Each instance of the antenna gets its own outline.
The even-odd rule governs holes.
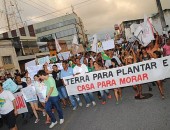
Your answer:
[[[75,13],[74,10],[73,4],[72,6],[71,4],[72,13]]]

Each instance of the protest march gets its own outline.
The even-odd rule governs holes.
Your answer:
[[[40,122],[37,111],[41,111],[46,118],[46,124],[51,123],[50,128],[54,127],[57,123],[56,119],[52,111],[57,110],[60,120],[60,124],[64,123],[63,110],[67,105],[72,106],[72,110],[75,111],[78,107],[83,105],[79,95],[83,95],[86,103],[85,107],[90,107],[91,103],[94,107],[96,105],[94,93],[97,93],[98,97],[103,105],[106,104],[106,96],[112,98],[110,93],[114,90],[114,92],[117,106],[122,99],[122,92],[121,88],[132,86],[135,88],[135,98],[145,98],[142,94],[142,84],[146,84],[154,81],[158,86],[160,93],[160,97],[163,99],[167,97],[164,94],[163,83],[162,81],[170,77],[169,73],[170,71],[170,53],[165,47],[170,45],[170,40],[168,37],[166,44],[162,45],[159,39],[159,34],[154,35],[155,40],[150,40],[150,42],[147,46],[143,46],[142,41],[135,40],[135,45],[132,44],[128,49],[129,44],[125,42],[121,44],[115,44],[113,40],[105,41],[101,44],[102,49],[98,50],[98,41],[94,38],[92,47],[96,48],[90,52],[82,52],[75,54],[68,53],[63,60],[62,57],[62,52],[59,56],[58,61],[51,63],[49,61],[49,57],[45,57],[38,60],[38,64],[33,64],[33,66],[26,64],[27,70],[24,75],[17,73],[14,78],[7,78],[0,86],[6,91],[10,91],[10,94],[14,93],[15,103],[14,110],[24,118],[23,123],[27,123],[28,118],[27,116],[32,113],[36,118],[35,123]],[[3,107],[3,99],[1,99],[1,104]],[[6,110],[2,109],[0,112],[2,113]],[[125,44],[125,48],[120,47]],[[41,108],[39,107],[39,103],[41,104]],[[31,110],[27,109],[31,106]],[[133,47],[137,47],[137,50]]]
[[[83,109],[83,107],[95,109],[95,108],[99,103],[104,107],[111,98],[115,99],[113,105],[117,106],[122,105],[121,103],[127,100],[143,100],[148,98],[146,94],[144,94],[143,89],[144,85],[148,87],[149,91],[155,90],[156,89],[161,100],[163,101],[168,98],[165,91],[165,83],[170,77],[170,30],[164,38],[157,32],[149,18],[145,14],[143,23],[139,24],[139,26],[134,29],[132,36],[128,39],[122,36],[118,39],[112,38],[106,33],[106,40],[100,41],[97,34],[93,34],[89,51],[86,46],[82,46],[76,34],[72,38],[71,49],[67,49],[63,52],[56,36],[53,39],[56,51],[49,49],[50,55],[43,56],[27,62],[25,65],[25,71],[20,73],[18,69],[14,75],[5,73],[0,83],[0,123],[5,122],[10,130],[17,130],[17,118],[21,117],[22,125],[27,125],[30,120],[34,120],[34,124],[39,125],[41,117],[45,118],[44,127],[52,128],[57,125],[65,123],[69,120],[64,115],[66,107],[68,108],[70,113],[77,112],[77,109]],[[134,88],[130,91],[134,95],[131,99],[127,99],[123,92],[128,87]]]

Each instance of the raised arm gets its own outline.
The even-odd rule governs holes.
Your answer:
[[[154,48],[157,48],[158,50],[159,46],[159,35],[157,31],[156,33],[156,40]]]
[[[135,53],[133,49],[131,48],[130,52],[131,50],[132,54],[132,56],[135,64],[137,62],[137,58]]]

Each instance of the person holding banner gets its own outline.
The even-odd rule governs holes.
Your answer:
[[[85,64],[81,64],[80,61],[80,60],[81,59],[77,58],[74,60],[76,61],[76,65],[73,70],[74,75],[76,75],[88,73],[88,69],[86,65]],[[92,103],[94,107],[96,104],[95,100],[93,94],[94,93],[83,93],[83,95],[85,99],[86,103],[86,107],[89,107],[91,104]]]
[[[35,123],[38,123],[40,119],[39,118],[37,113],[37,109],[38,111],[45,112],[44,110],[38,107],[38,100],[34,100],[34,101],[29,102],[31,106],[32,110],[36,118]],[[27,82],[27,87],[30,87],[30,86],[33,87],[35,89],[35,87],[34,84],[32,84],[31,78],[29,77],[26,78],[26,82]],[[36,91],[36,90],[35,90]]]
[[[53,128],[57,123],[57,121],[53,113],[52,112],[52,107],[53,105],[56,109],[58,113],[60,121],[60,124],[63,124],[64,122],[63,113],[60,105],[58,93],[56,86],[56,84],[54,78],[50,76],[43,70],[39,70],[38,73],[39,76],[41,80],[43,80],[45,84],[47,87],[47,96],[45,100],[46,104],[45,102],[45,109],[47,113],[50,117],[52,122],[50,126],[49,127],[49,128]]]
[[[69,104],[69,101],[68,96],[65,86],[63,84],[62,79],[60,79],[61,75],[60,77],[61,73],[61,70],[59,70],[57,65],[53,65],[52,67],[53,71],[52,70],[52,75],[55,80],[57,89],[59,92],[59,96],[62,102],[64,108],[65,108],[67,104],[66,103],[67,100]]]
[[[16,116],[18,113],[17,111],[15,98],[13,94],[9,91],[7,90],[3,90],[3,87],[1,82],[0,85],[0,115],[2,115],[2,117],[5,121],[5,122],[10,130],[18,130],[16,123]]]
[[[109,90],[100,90],[101,97],[102,99],[102,103],[103,105],[106,104],[106,100],[105,93],[106,93],[108,98],[111,99],[112,97],[109,92]],[[104,68],[102,63],[100,62],[98,62],[94,61],[93,64],[96,72],[97,71],[103,70],[106,68]]]
[[[158,87],[161,95],[161,98],[164,99],[165,98],[164,95],[164,89],[162,80],[157,80],[159,81],[156,81]],[[152,58],[157,59],[157,58],[161,58],[161,52],[159,51],[154,51],[154,52],[150,54]]]
[[[64,77],[73,76],[73,68],[69,67],[68,66],[68,62],[66,61],[64,61],[62,62],[63,70],[61,70],[61,73],[60,78],[62,79],[64,87],[65,85],[66,87],[66,84],[63,79]],[[79,95],[73,95],[69,96],[69,98],[73,107],[73,110],[76,110],[77,108],[77,104],[75,100],[76,99],[80,107],[81,105],[82,107],[82,103],[80,99]]]
[[[90,58],[88,60],[88,70],[89,72],[93,72],[94,70],[93,60],[94,59]]]
[[[21,76],[20,75],[16,75],[15,78],[16,84],[17,84],[19,88],[17,92],[20,92],[22,88],[28,87],[27,86],[26,82],[24,82],[21,80]],[[28,112],[24,113],[22,113],[22,115],[23,119],[24,119],[22,123],[23,125],[28,123],[28,122],[29,118],[28,120],[29,116],[32,117],[33,115],[32,110],[31,112],[29,108],[30,108],[28,105],[29,105],[27,102],[27,105],[28,109],[29,109]]]
[[[116,100],[116,105],[120,104],[119,103],[119,100],[122,101],[122,93],[121,88],[116,88],[114,89],[114,93]],[[111,64],[113,64],[108,68],[114,68],[119,67],[119,66],[116,59],[112,58],[111,60]]]
[[[153,45],[153,42],[149,44],[151,45],[149,46],[147,52],[150,56],[150,57],[155,59],[163,57],[162,56],[162,54],[160,50],[161,50],[159,47],[159,36],[157,31],[156,34],[156,38],[155,45]],[[166,98],[164,96],[164,91],[163,84],[161,80],[155,82],[157,83],[162,99]]]
[[[148,48],[144,47],[142,48],[141,49],[140,61],[143,62],[141,61],[151,60],[151,58],[149,54],[148,54],[146,50]],[[149,90],[150,91],[152,91],[152,86],[151,88],[150,83],[147,83]]]
[[[36,92],[38,93],[42,93],[42,87],[43,88],[45,84],[41,81],[38,75],[36,75],[38,74],[34,75],[34,85],[36,89]],[[47,115],[47,116],[45,124],[51,123],[50,122],[50,117],[49,117],[47,113],[46,115],[46,113],[43,109],[43,116]],[[39,100],[42,106],[45,108],[45,97],[47,96],[43,97],[44,98],[40,100],[40,96],[39,99]],[[37,95],[38,95],[39,94],[37,94]],[[42,94],[42,95],[43,95],[44,94]],[[45,95],[46,95],[46,94],[45,93]]]
[[[154,51],[159,51],[160,50],[159,45],[159,36],[157,31],[156,33],[156,40],[153,40],[147,47],[147,53],[152,57],[151,55],[153,55]]]
[[[126,50],[124,55],[125,55],[124,59],[125,65],[134,64],[132,63],[137,63],[137,58],[135,53],[133,49],[131,47],[130,52],[130,53]],[[139,85],[134,85],[133,87],[135,90],[136,91],[135,98],[138,97],[142,99],[144,96],[142,94],[142,85],[138,84]]]
[[[165,56],[169,56],[170,54],[170,38],[168,38],[166,43],[163,47],[163,55]]]

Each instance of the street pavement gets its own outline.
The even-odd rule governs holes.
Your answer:
[[[83,102],[84,107],[78,107],[77,111],[73,111],[69,106],[63,110],[64,114],[65,121],[63,125],[58,124],[52,129],[57,130],[170,130],[170,78],[164,82],[165,90],[165,98],[166,99],[162,100],[157,86],[152,86],[152,91],[149,91],[147,85],[143,85],[143,93],[150,93],[154,95],[149,99],[137,100],[133,98],[135,93],[132,87],[127,87],[122,89],[123,94],[123,98],[122,102],[118,105],[116,105],[114,96],[113,95],[113,91],[110,90],[113,98],[111,99],[107,99],[107,103],[104,105],[102,105],[100,99],[99,101],[95,93],[97,105],[95,107],[91,106],[86,109],[83,97],[81,97]],[[45,124],[45,119],[42,115],[42,113],[39,113],[40,118],[40,122],[34,125],[35,117],[31,118],[29,122],[25,125],[22,125],[22,119],[20,115],[17,119],[17,123],[19,130],[49,130],[48,125]],[[2,130],[7,130],[7,126],[3,126]],[[55,116],[58,117],[56,112]]]

